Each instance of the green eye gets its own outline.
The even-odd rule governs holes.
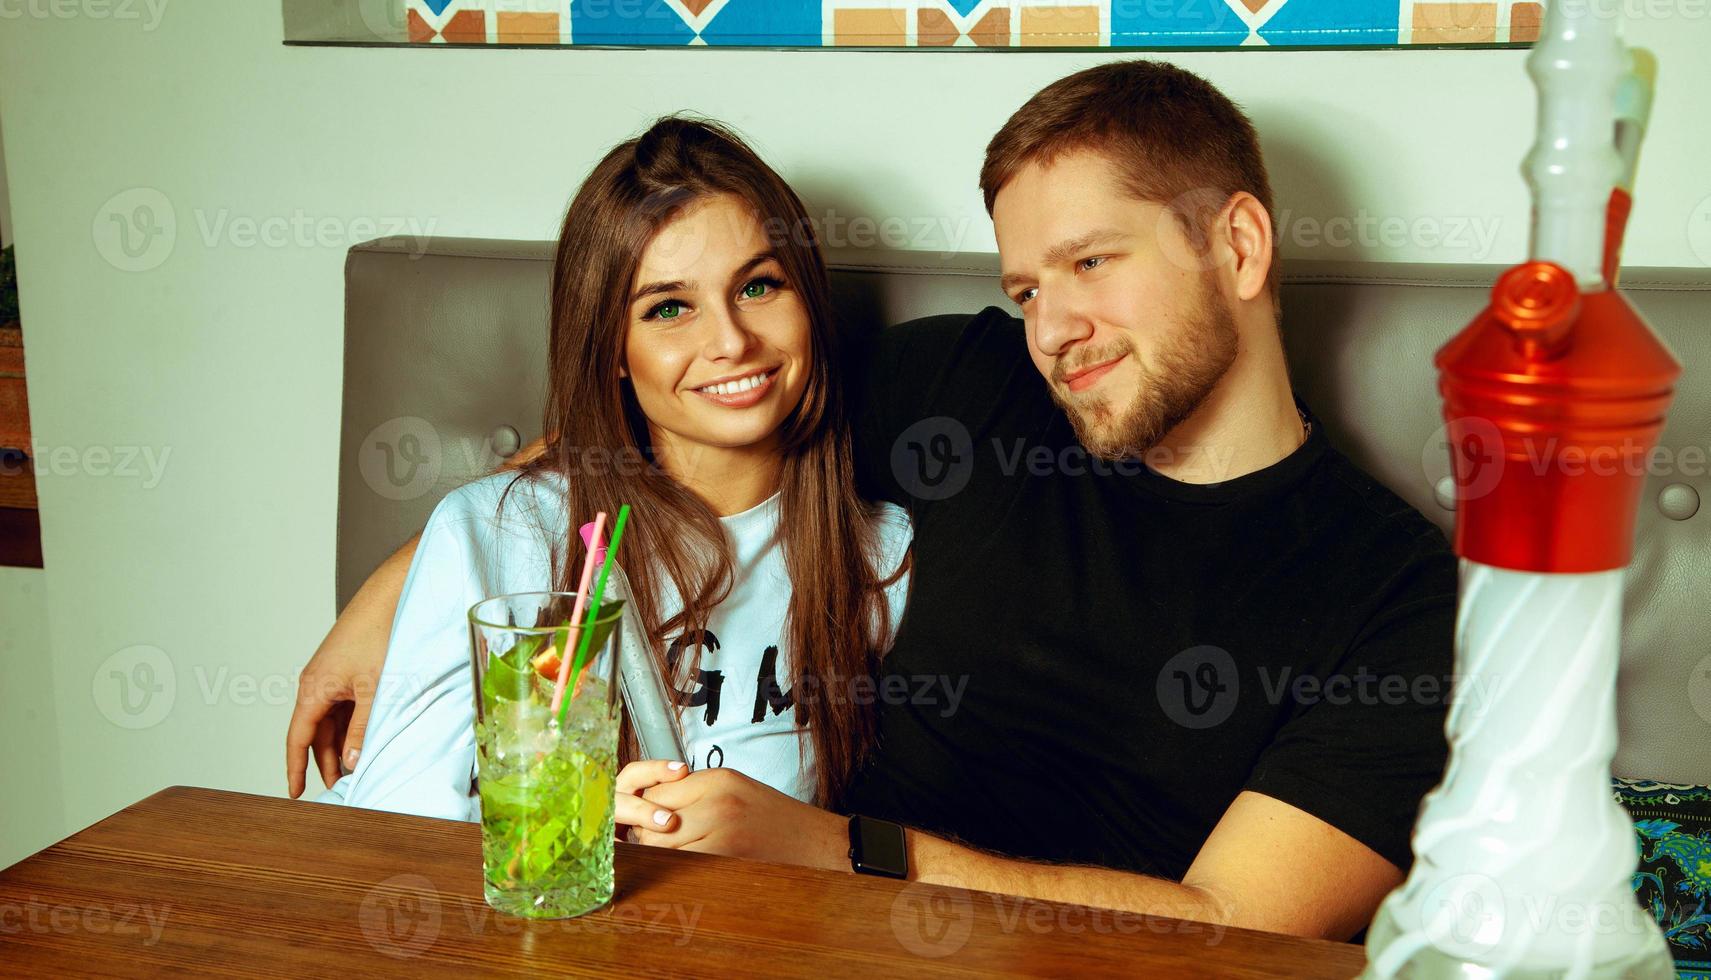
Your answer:
[[[677,318],[682,313],[682,305],[675,302],[667,302],[659,305],[653,312],[654,317],[663,320],[669,320]]]
[[[770,284],[762,280],[756,280],[745,285],[742,294],[744,298],[751,299],[759,298],[767,293],[771,288]]]

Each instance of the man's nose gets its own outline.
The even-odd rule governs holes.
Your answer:
[[[1071,296],[1062,295],[1049,299],[1043,295],[1036,296],[1034,310],[1036,345],[1042,354],[1052,357],[1059,356],[1076,344],[1086,340],[1094,334],[1092,321]]]

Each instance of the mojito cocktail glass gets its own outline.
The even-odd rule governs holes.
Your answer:
[[[562,713],[551,710],[561,660],[574,660],[587,614],[572,624],[576,593],[538,592],[495,596],[473,606],[469,613],[475,688],[475,732],[482,819],[484,892],[487,903],[499,912],[531,918],[565,918],[589,912],[607,903],[613,895],[614,803],[619,727],[615,674],[622,600],[604,601],[594,622],[580,675],[566,686]]]

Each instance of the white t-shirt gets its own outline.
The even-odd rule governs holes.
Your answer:
[[[552,590],[551,554],[569,535],[561,477],[517,481],[514,473],[499,473],[457,489],[441,500],[425,526],[400,598],[358,766],[320,797],[320,801],[452,819],[479,820],[479,797],[475,791],[474,695],[467,610],[484,598],[508,593]],[[682,705],[684,746],[694,768],[730,767],[803,801],[814,793],[812,742],[800,735],[789,699],[794,673],[782,648],[790,585],[778,532],[780,497],[775,495],[750,510],[721,519],[735,561],[731,593],[711,614],[696,676],[686,676],[695,654],[694,637],[675,637],[668,643],[669,681]],[[901,509],[884,504],[879,527],[879,568],[887,577],[902,561],[913,532]],[[909,586],[907,573],[887,590],[892,634],[901,616]],[[661,599],[662,613],[669,618],[680,601],[667,580]],[[502,513],[498,503],[509,485]]]

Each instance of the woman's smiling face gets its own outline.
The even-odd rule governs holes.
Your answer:
[[[624,375],[631,380],[639,406],[649,421],[652,440],[662,459],[690,460],[698,449],[750,449],[776,446],[780,428],[802,399],[811,365],[812,333],[806,306],[786,275],[751,207],[737,196],[717,195],[692,203],[657,233],[642,254],[629,303]]]

